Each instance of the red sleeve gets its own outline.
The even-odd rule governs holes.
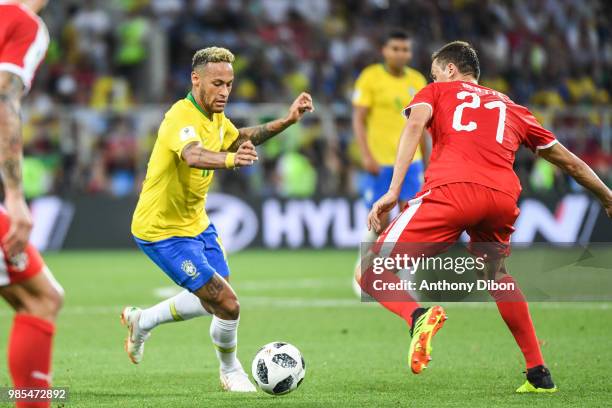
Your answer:
[[[531,112],[527,111],[522,120],[526,130],[525,138],[523,144],[534,152],[539,150],[548,148],[558,142],[553,133],[543,127],[537,120]]]
[[[5,29],[9,31],[5,33],[3,47],[0,47],[0,71],[7,71],[19,76],[22,80],[26,89],[30,88],[35,72],[45,55],[48,47],[49,39],[48,33],[44,23],[35,16],[31,16],[22,11],[18,11],[11,14],[12,19]]]
[[[419,91],[414,97],[408,106],[402,111],[403,115],[407,118],[409,117],[411,108],[417,105],[423,104],[429,106],[431,113],[432,117],[435,109],[436,103],[436,99],[437,91],[436,93],[435,83],[431,83]]]

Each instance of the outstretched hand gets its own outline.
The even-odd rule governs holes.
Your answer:
[[[398,201],[398,195],[389,191],[378,200],[374,204],[368,216],[368,230],[373,230],[377,233],[381,233],[381,221],[382,215],[389,213],[396,205]]]
[[[295,123],[300,120],[306,112],[314,112],[314,107],[311,95],[303,91],[294,101],[290,107],[288,113],[287,120],[291,123]]]

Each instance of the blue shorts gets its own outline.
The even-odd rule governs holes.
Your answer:
[[[178,285],[193,292],[201,288],[211,279],[215,272],[225,278],[229,275],[229,269],[223,248],[214,225],[210,224],[206,230],[195,237],[173,237],[154,242],[142,240],[134,237],[135,241],[142,251]]]
[[[378,175],[374,175],[365,172],[360,175],[359,188],[363,199],[368,209],[371,208],[374,203],[388,191],[393,175],[393,166],[382,166]],[[413,198],[420,191],[423,175],[423,163],[419,160],[411,163],[406,175],[399,198],[402,201],[408,201]]]

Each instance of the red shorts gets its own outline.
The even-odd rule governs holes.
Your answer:
[[[0,286],[15,284],[33,277],[43,270],[44,262],[37,249],[33,245],[28,244],[24,252],[8,259],[3,247],[0,251]],[[10,224],[10,220],[6,212],[0,208],[0,240],[2,240],[8,232]]]
[[[462,182],[435,187],[430,190],[419,193],[380,235],[373,249],[377,254],[383,245],[392,246],[391,254],[399,252],[402,243],[426,244],[431,249],[426,255],[432,256],[443,251],[457,241],[464,230],[470,237],[469,251],[478,256],[485,256],[490,259],[509,256],[510,252],[510,237],[514,230],[513,225],[520,212],[514,200],[510,195],[479,184]]]

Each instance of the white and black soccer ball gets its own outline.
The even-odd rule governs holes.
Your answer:
[[[305,375],[305,362],[299,350],[294,346],[284,342],[275,342],[264,345],[257,353],[252,364],[252,375],[258,385],[264,392],[274,395],[279,395],[286,394],[294,390],[301,385]]]

